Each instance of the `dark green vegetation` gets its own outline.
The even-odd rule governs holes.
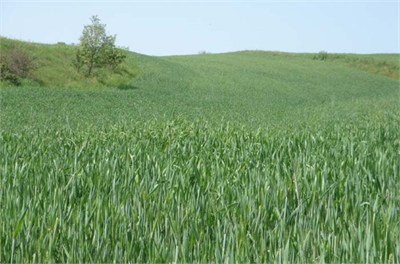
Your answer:
[[[166,57],[158,58],[129,53],[124,68],[135,73],[128,83],[108,87],[95,78],[88,80],[78,79],[68,61],[75,47],[18,43],[31,49],[42,65],[35,74],[37,80],[26,86],[1,88],[0,185],[0,262],[171,262],[176,260],[182,262],[238,261],[243,262],[400,262],[400,192],[400,96],[398,75],[387,76],[384,70],[373,72],[348,62],[373,61],[373,67],[380,67],[378,61],[399,69],[399,56],[373,55],[342,55],[337,59],[329,55],[326,60],[313,60],[314,55],[264,52],[241,52],[228,54]]]
[[[22,79],[24,79],[32,77],[32,72],[35,67],[34,63],[34,59],[25,51],[16,47],[11,47],[8,51],[4,53],[0,53],[0,82],[6,82],[13,85],[20,85]]]

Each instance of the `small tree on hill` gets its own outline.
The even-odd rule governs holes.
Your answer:
[[[120,64],[122,63],[126,56],[115,46],[115,42],[116,36],[107,35],[105,29],[106,25],[100,23],[100,19],[96,16],[91,16],[91,24],[84,27],[80,40],[80,45],[76,55],[75,65],[79,72],[85,67],[87,76],[91,76],[94,69],[99,68],[108,67],[113,70]]]

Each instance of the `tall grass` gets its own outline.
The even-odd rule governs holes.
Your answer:
[[[41,63],[37,84],[51,87],[0,87],[0,263],[17,262],[314,262],[400,262],[400,180],[400,99],[398,79],[385,77],[382,71],[372,74],[359,67],[354,67],[340,57],[325,62],[312,60],[312,55],[258,52],[242,52],[228,54],[155,58],[129,53],[126,67],[138,74],[128,85],[119,87],[119,76],[112,76],[107,80],[81,80],[70,63],[75,48],[59,44],[47,46],[1,39],[2,48],[16,44],[30,50]],[[372,68],[398,64],[397,58],[372,54]],[[361,57],[345,55],[349,59]],[[355,61],[364,65],[365,60]]]
[[[306,130],[273,132],[255,131],[230,125],[211,126],[204,122],[150,122],[129,126],[117,125],[103,129],[88,129],[84,131],[51,128],[44,131],[28,130],[17,133],[5,132],[1,133],[0,234],[0,262],[173,262],[223,262],[268,262],[272,261],[295,262],[399,262],[400,252],[399,176],[400,158],[400,125],[397,117],[378,121],[330,125],[312,133]]]

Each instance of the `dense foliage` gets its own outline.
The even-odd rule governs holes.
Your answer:
[[[21,82],[21,80],[30,76],[35,68],[35,65],[33,57],[23,50],[19,48],[14,46],[6,52],[0,54],[0,81],[7,81],[15,85],[19,85]]]
[[[116,36],[107,35],[105,29],[106,25],[100,23],[100,19],[94,15],[91,19],[92,24],[84,26],[84,29],[80,38],[80,44],[76,54],[75,67],[80,71],[84,70],[87,76],[91,76],[94,69],[108,67],[113,70],[122,63],[126,56],[122,51],[116,48],[115,44]]]

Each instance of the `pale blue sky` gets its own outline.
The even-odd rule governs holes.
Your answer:
[[[77,43],[84,25],[90,23],[89,16],[97,14],[106,25],[108,33],[117,35],[117,45],[127,47],[134,51],[150,55],[195,54],[202,50],[215,53],[242,50],[271,50],[295,52],[317,52],[324,50],[329,52],[360,53],[400,53],[399,34],[399,1],[393,1],[228,1],[132,1],[35,1],[1,0],[1,17],[0,34],[7,37],[43,43],[55,43],[60,42]]]

